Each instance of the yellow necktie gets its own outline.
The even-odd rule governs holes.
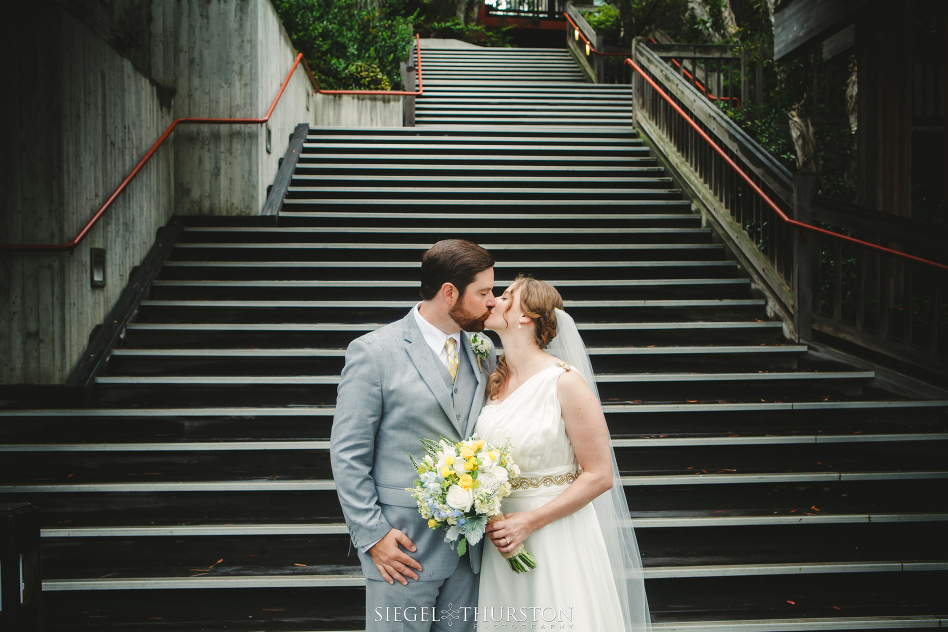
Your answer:
[[[445,341],[445,348],[447,353],[448,369],[453,379],[456,379],[458,369],[459,361],[455,340],[452,336]]]

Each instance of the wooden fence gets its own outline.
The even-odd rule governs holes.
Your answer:
[[[650,138],[697,202],[707,210],[711,221],[760,283],[785,321],[792,324],[798,339],[809,340],[830,336],[875,354],[883,354],[904,363],[945,377],[948,373],[948,274],[943,268],[912,261],[868,247],[788,226],[685,119],[637,74],[632,82],[636,125]],[[791,173],[732,122],[706,93],[709,89],[728,99],[735,84],[723,80],[714,73],[730,72],[723,63],[711,71],[695,60],[690,78],[665,59],[687,60],[685,51],[638,41],[633,47],[633,60],[785,213],[794,219],[932,261],[946,262],[947,233],[891,214],[844,204],[815,194],[818,185],[811,173]]]

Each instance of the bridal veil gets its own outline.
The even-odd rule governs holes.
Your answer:
[[[599,521],[619,595],[627,630],[631,632],[646,632],[650,630],[650,615],[645,592],[643,568],[615,455],[615,450],[611,449],[613,473],[613,487],[595,499],[592,503]],[[557,323],[557,334],[546,349],[548,353],[570,364],[573,369],[579,371],[600,402],[594,374],[584,344],[572,317],[563,310],[556,309]]]

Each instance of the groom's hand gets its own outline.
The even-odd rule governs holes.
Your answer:
[[[410,569],[422,570],[421,564],[399,548],[399,544],[410,552],[416,552],[416,547],[408,537],[398,529],[392,528],[382,539],[368,550],[377,568],[384,580],[390,584],[394,583],[393,579],[398,581],[403,585],[407,585],[406,576],[414,580],[418,580],[418,575]]]

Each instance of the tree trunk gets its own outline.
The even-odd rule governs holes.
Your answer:
[[[857,186],[858,161],[859,152],[858,141],[858,68],[855,58],[851,58],[849,66],[849,75],[846,85],[846,100],[847,112],[850,130],[854,138],[854,146],[846,166],[845,177],[846,183],[854,188]],[[856,202],[855,198],[850,202]]]
[[[463,24],[472,25],[476,23],[479,10],[479,6],[483,3],[482,0],[454,0],[454,16]]]
[[[812,171],[820,175],[820,167],[814,130],[812,122],[805,113],[806,94],[803,99],[788,112],[791,136],[794,145],[798,170]]]
[[[719,42],[732,39],[736,36],[738,29],[735,15],[729,0],[724,0],[718,5],[707,0],[688,0],[688,11],[698,23],[706,39],[710,42]]]

